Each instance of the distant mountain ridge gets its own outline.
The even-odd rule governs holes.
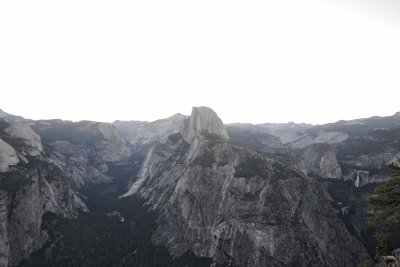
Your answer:
[[[361,186],[376,182],[381,182],[388,179],[390,175],[387,170],[387,165],[396,160],[400,155],[400,117],[399,112],[391,116],[383,117],[375,117],[344,121],[313,126],[301,124],[278,124],[274,129],[263,127],[263,124],[258,125],[240,124],[233,124],[227,125],[228,131],[237,131],[241,129],[245,129],[254,133],[261,132],[269,134],[280,138],[284,148],[291,150],[305,149],[314,144],[324,144],[331,145],[333,150],[337,155],[337,160],[342,170],[341,179],[350,180],[355,184]],[[262,145],[259,145],[258,150],[262,149]]]

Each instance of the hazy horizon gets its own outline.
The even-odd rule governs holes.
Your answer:
[[[94,121],[135,120],[152,121],[165,118],[177,113],[189,114],[193,106],[203,105],[213,108],[225,123],[281,123],[290,122],[319,124],[375,116],[389,116],[399,111],[400,81],[400,2],[392,0],[335,0],[322,2],[317,0],[257,1],[250,2],[230,1],[214,1],[190,2],[181,0],[134,2],[125,0],[115,1],[73,0],[65,2],[51,0],[0,0],[0,108],[9,113],[33,119],[90,120]]]
[[[9,112],[8,112],[0,107],[0,112],[2,111],[11,115],[20,116],[24,118],[24,119],[39,120],[58,120],[58,119],[62,120],[75,122],[84,121],[90,121],[99,122],[112,123],[116,121],[129,121],[148,122],[150,123],[156,121],[166,119],[179,114],[182,115],[186,116],[190,116],[190,112],[188,113],[179,112],[174,114],[153,120],[143,120],[137,119],[131,118],[133,119],[123,120],[117,119],[112,121],[90,120],[84,120],[86,119],[80,120],[74,120],[59,118],[47,118],[43,119],[39,118],[34,118],[23,116],[19,114],[13,114]],[[223,118],[221,118],[224,124],[228,125],[229,124],[234,124],[238,123],[247,124],[264,124],[268,123],[281,124],[287,124],[291,123],[300,124],[321,125],[326,124],[333,123],[343,120],[341,119],[340,119],[336,121],[332,121],[324,123],[311,123],[303,121],[288,121],[274,122],[266,121],[258,123],[255,123],[244,121],[225,122]],[[344,121],[348,121],[373,117],[379,116],[377,117],[385,117],[394,115],[399,112],[396,112],[392,114],[382,115],[374,115],[367,117],[363,117],[348,119]]]

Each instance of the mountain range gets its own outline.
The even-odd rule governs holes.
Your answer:
[[[362,200],[380,183],[391,177],[387,165],[400,157],[400,113],[387,117],[376,117],[318,125],[289,123],[285,124],[224,124],[212,109],[205,107],[194,107],[189,117],[179,114],[153,122],[131,121],[118,121],[107,123],[87,121],[75,122],[59,120],[29,120],[0,111],[0,266],[264,266],[353,266],[364,261],[371,261],[375,249],[371,231],[364,222],[370,212]]]

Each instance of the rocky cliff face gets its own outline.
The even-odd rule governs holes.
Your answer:
[[[236,128],[246,129],[248,140],[251,140],[253,135],[260,132],[265,132],[280,138],[289,154],[294,154],[294,161],[300,161],[309,156],[312,157],[305,159],[309,163],[304,162],[300,164],[304,172],[308,168],[305,164],[314,169],[320,164],[320,157],[315,157],[315,163],[310,159],[316,155],[313,153],[306,155],[295,151],[311,152],[310,148],[316,148],[319,144],[323,145],[325,144],[335,146],[337,161],[340,166],[342,175],[341,180],[351,180],[355,186],[362,186],[387,180],[390,176],[387,165],[397,159],[400,155],[400,117],[397,113],[392,116],[384,117],[375,117],[346,121],[340,121],[323,125],[316,126],[299,124],[265,124],[254,125],[248,124],[237,124],[229,125],[229,128]],[[247,141],[240,144],[262,152],[268,152],[261,149],[262,145]],[[321,173],[316,176],[326,175],[336,177],[339,175],[339,171],[334,171],[336,174]],[[332,159],[335,157],[332,150],[329,154]],[[333,164],[332,168],[338,170]],[[335,165],[334,161],[329,160]]]
[[[321,178],[342,179],[342,173],[341,168],[337,160],[335,147],[327,144],[314,144],[305,148],[298,153],[296,157],[300,169],[305,175],[312,176],[316,176]]]
[[[297,140],[302,137],[307,129],[313,128],[313,125],[309,124],[289,122],[290,123],[270,123],[258,124],[240,123],[228,124],[227,127],[230,128],[234,128],[252,132],[265,133],[278,137],[283,144],[287,144]]]
[[[180,133],[172,135],[164,142],[155,145],[148,154],[136,180],[124,196],[137,195],[145,199],[149,208],[159,213],[158,227],[153,237],[154,243],[167,246],[172,254],[178,256],[188,251],[192,251],[199,256],[211,257],[218,263],[232,263],[242,266],[353,266],[357,262],[368,257],[362,245],[348,232],[331,207],[328,195],[316,181],[300,173],[295,167],[231,143],[221,122],[215,113],[208,109],[194,109],[191,116],[186,122]]]
[[[400,128],[396,129],[375,129],[350,139],[338,145],[338,159],[342,167],[345,180],[352,180],[357,187],[373,183],[383,182],[391,177],[391,173],[388,167],[389,164],[397,160],[400,155]]]
[[[187,143],[191,143],[195,140],[198,140],[205,137],[210,137],[224,140],[228,140],[229,138],[222,121],[213,110],[207,107],[193,107],[191,116],[186,120],[180,132],[182,136]]]
[[[38,134],[35,133],[28,125],[21,123],[17,123],[11,125],[5,129],[5,132],[11,137],[15,139],[18,139],[25,144],[23,145],[25,146],[21,147],[23,155],[37,156],[43,153],[43,147],[41,141],[41,139]]]
[[[304,148],[310,145],[315,144],[333,144],[342,142],[348,139],[349,135],[343,132],[339,131],[317,131],[317,132],[309,135],[307,134],[302,136],[296,140],[293,141],[287,144],[289,147],[294,148]]]
[[[9,170],[9,167],[17,164],[21,161],[20,160],[15,149],[12,146],[0,139],[0,172],[5,172]]]
[[[65,171],[75,188],[79,188],[86,184],[91,183],[110,182],[113,178],[107,174],[111,165],[127,165],[132,155],[132,149],[128,142],[124,139],[116,127],[113,124],[84,121],[76,123],[66,121],[54,120],[52,121],[39,121],[32,124],[33,129],[40,135],[43,141],[46,152],[54,163]]]
[[[178,132],[182,126],[183,122],[187,117],[181,114],[176,114],[166,119],[158,120],[153,122],[133,121],[117,121],[113,123],[120,131],[125,139],[134,147],[135,152],[142,152],[145,154],[149,151],[153,144],[158,141],[165,141],[168,136]]]
[[[167,119],[154,122],[116,122],[112,124],[83,121],[76,123],[61,120],[31,121],[0,111],[0,266],[13,266],[48,241],[47,233],[41,229],[43,213],[50,212],[67,217],[75,217],[79,210],[87,210],[76,191],[96,183],[107,183],[118,180],[120,176],[128,180],[132,162],[138,167],[142,161],[132,157],[149,152],[136,180],[132,181],[126,196],[135,195],[144,199],[148,207],[157,213],[157,228],[152,237],[153,243],[166,246],[173,255],[178,256],[190,251],[199,256],[210,257],[217,263],[231,263],[243,266],[351,266],[363,259],[368,259],[364,248],[349,232],[355,233],[361,241],[365,227],[362,223],[367,211],[360,212],[361,200],[366,196],[358,194],[369,187],[357,188],[340,180],[350,180],[358,187],[390,178],[386,165],[400,156],[400,116],[380,117],[315,126],[296,124],[232,125],[227,131],[215,112],[205,107],[193,108],[190,118],[179,114]],[[319,177],[332,179],[320,181]]]
[[[0,109],[0,119],[4,120],[5,122],[12,123],[21,122],[26,120],[24,118],[20,116],[16,116],[3,111],[4,110]]]
[[[239,145],[244,146],[252,150],[253,150],[265,153],[284,153],[288,151],[283,145],[279,137],[275,136],[269,134],[264,132],[258,131],[245,130],[239,127],[232,126],[228,126],[227,129],[228,134],[232,142]]]
[[[45,212],[51,212],[68,217],[76,216],[79,210],[85,211],[86,207],[72,188],[64,172],[43,155],[42,146],[39,136],[26,125],[8,125],[3,122],[0,131],[0,235],[0,266],[15,266],[20,260],[41,247],[48,239],[47,233],[41,229],[42,217]]]

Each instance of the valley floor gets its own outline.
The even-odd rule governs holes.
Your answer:
[[[36,252],[28,259],[22,262],[18,267],[55,266],[72,266],[76,267],[83,266],[210,266],[211,259],[200,258],[190,254],[175,259],[170,256],[166,248],[152,245],[151,236],[155,226],[155,216],[144,209],[142,201],[131,197],[122,199],[118,198],[121,192],[121,185],[117,183],[93,185],[86,188],[81,192],[87,197],[85,201],[91,212],[80,214],[77,219],[64,219],[51,214],[46,214],[43,226],[50,233],[51,239],[43,248]]]

